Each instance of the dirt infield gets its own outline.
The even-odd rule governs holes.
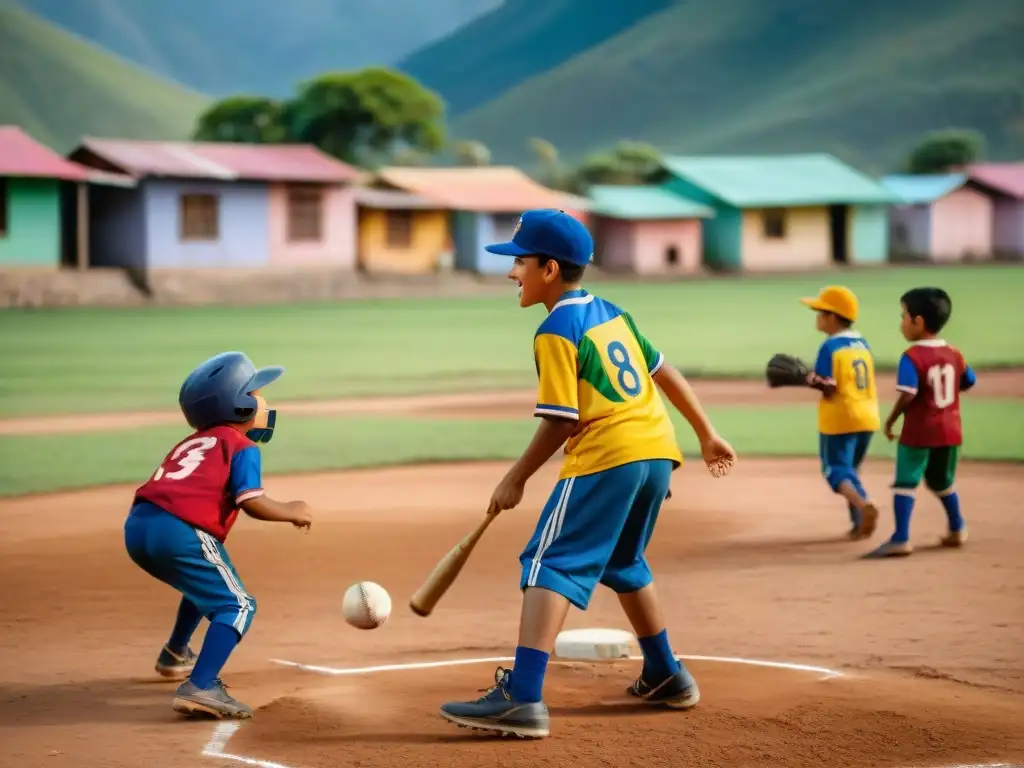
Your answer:
[[[550,464],[531,482],[522,506],[499,518],[434,616],[422,620],[407,610],[405,602],[440,555],[469,529],[503,470],[501,463],[418,467],[267,478],[268,493],[281,498],[303,497],[319,511],[311,533],[242,519],[228,544],[239,573],[260,604],[252,630],[224,671],[232,693],[259,709],[239,730],[181,721],[169,708],[173,684],[153,681],[152,664],[174,618],[176,595],[135,568],[124,553],[121,530],[133,488],[127,486],[0,500],[0,766],[193,768],[247,764],[269,768],[475,766],[531,767],[688,765],[710,767],[932,766],[1024,761],[1024,561],[1020,556],[1024,519],[1018,510],[1024,467],[964,464],[958,483],[973,539],[962,552],[930,547],[944,526],[937,501],[922,496],[913,526],[918,553],[902,561],[864,562],[855,557],[872,544],[844,542],[845,512],[822,484],[815,461],[744,461],[728,479],[714,480],[695,462],[680,469],[649,552],[678,651],[693,654],[800,662],[839,670],[840,677],[714,661],[692,661],[705,697],[690,713],[653,712],[614,703],[637,670],[636,664],[553,666],[546,694],[553,712],[552,739],[533,743],[478,738],[440,722],[436,706],[450,697],[473,697],[491,682],[494,663],[334,676],[281,665],[271,659],[336,668],[508,655],[514,648],[519,607],[517,558],[557,472]],[[380,582],[392,593],[396,609],[387,624],[371,633],[353,630],[340,619],[340,598],[347,585],[361,578]],[[602,590],[587,613],[572,612],[568,626],[625,626],[613,596]],[[870,462],[865,483],[884,499],[892,467]]]
[[[471,393],[392,397],[377,397],[274,403],[275,407],[291,415],[366,415],[379,414],[446,418],[521,418],[530,414],[535,402],[535,391],[531,389]],[[169,409],[164,411],[132,412],[0,419],[0,435],[50,434],[116,430],[136,427],[181,423],[180,411]],[[693,379],[693,387],[705,405],[754,405],[767,407],[813,401],[816,393],[800,388],[782,388],[772,391],[761,381],[743,380]],[[1024,399],[1024,368],[984,372],[976,389],[969,395],[973,398]],[[895,380],[892,374],[880,374],[877,383],[880,392],[894,392]]]

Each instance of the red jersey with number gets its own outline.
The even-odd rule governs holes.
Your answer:
[[[194,433],[177,444],[166,456],[150,479],[136,490],[135,501],[148,501],[223,542],[237,519],[240,503],[263,495],[260,474],[260,455],[258,447],[241,432],[229,426],[219,426]]]
[[[911,447],[934,448],[962,445],[962,424],[960,406],[961,384],[967,365],[960,351],[941,340],[935,339],[915,343],[904,354],[897,377],[897,389],[915,396],[904,413],[900,443]]]

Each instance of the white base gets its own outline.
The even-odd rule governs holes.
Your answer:
[[[623,630],[603,628],[589,628],[563,631],[556,637],[554,655],[563,659],[587,661],[630,658],[638,646],[634,634]]]

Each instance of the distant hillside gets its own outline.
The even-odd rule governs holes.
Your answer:
[[[83,134],[128,138],[187,138],[196,117],[206,104],[206,97],[149,74],[31,15],[0,0],[0,124],[18,124],[39,140],[62,152],[70,150]]]
[[[289,94],[299,81],[326,71],[358,68],[372,64],[391,64],[500,4],[500,0],[13,0],[38,15],[150,70],[207,94],[247,92],[279,97]]]
[[[976,6],[959,0],[772,0],[683,0],[547,72],[537,75],[456,121],[453,132],[460,138],[480,139],[492,149],[495,163],[528,159],[525,140],[533,135],[547,138],[568,158],[606,147],[623,138],[646,140],[667,151],[692,153],[830,151],[875,171],[894,166],[921,132],[948,126],[973,127],[985,132],[993,159],[1024,155],[1024,20],[1020,0],[989,0]],[[566,0],[583,19],[594,0]],[[453,102],[460,98],[457,83],[442,93]]]
[[[487,102],[529,78],[556,67],[576,55],[620,33],[643,18],[671,6],[675,0],[588,0],[583,14],[578,0],[508,0],[502,5],[401,61],[398,66],[427,86],[445,95],[451,115],[457,115]]]

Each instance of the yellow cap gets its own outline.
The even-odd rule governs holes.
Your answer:
[[[857,322],[859,308],[857,298],[851,290],[843,286],[825,286],[816,298],[802,298],[801,302],[816,311],[825,311],[833,313],[851,322]]]

